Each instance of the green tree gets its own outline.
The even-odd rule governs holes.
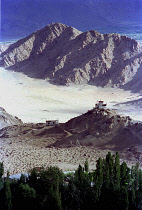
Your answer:
[[[55,166],[51,166],[47,169],[42,168],[42,169],[38,174],[35,169],[31,171],[31,175],[29,175],[29,182],[28,180],[29,185],[35,189],[36,191],[36,197],[37,195],[36,203],[37,209],[48,209],[50,203],[50,209],[53,209],[53,206],[55,206],[55,202],[58,207],[59,207],[61,202],[61,190],[63,186],[63,182],[64,176],[63,172],[57,167]]]
[[[82,182],[83,184],[84,176],[85,176],[83,167],[79,164],[78,168],[75,172],[75,177],[77,184],[81,186]]]
[[[86,159],[84,165],[85,171],[88,172],[89,172],[89,166],[88,159]]]
[[[36,189],[37,184],[38,180],[38,174],[36,169],[34,167],[31,171],[31,173],[29,175],[29,180],[28,181],[29,185]]]
[[[12,209],[12,199],[10,186],[9,177],[5,180],[4,185],[4,195],[5,205],[5,209],[10,210]]]
[[[124,186],[122,186],[120,192],[121,197],[120,198],[119,203],[120,209],[122,209],[127,210],[129,207],[129,197],[127,196],[129,196],[127,188]]]
[[[103,188],[105,189],[109,189],[110,183],[109,169],[109,168],[106,162],[106,160],[104,157],[103,162]]]
[[[135,192],[133,184],[132,183],[131,190],[129,192],[129,200],[131,208],[135,208],[136,195]]]
[[[106,155],[106,167],[110,168],[109,169],[109,177],[111,188],[113,184],[114,170],[113,172],[114,164],[114,156],[111,155],[111,152],[107,152],[109,153]]]
[[[133,190],[135,194],[135,201],[132,196],[132,203],[136,205],[134,206],[138,208],[138,209],[142,209],[142,172],[140,168],[139,170],[139,163],[136,163],[136,165],[132,166],[131,173],[131,180],[133,188]]]
[[[1,180],[4,173],[4,169],[3,162],[0,162],[0,178]]]
[[[140,179],[139,172],[139,164],[137,161],[136,165],[133,165],[131,171],[131,178],[134,180],[133,184],[134,182],[134,186],[135,192],[139,187],[139,177]]]
[[[34,207],[34,202],[36,197],[36,193],[35,189],[31,187],[27,184],[20,183],[19,186],[19,196],[18,194],[19,200],[18,198],[19,202],[19,209],[33,209]]]
[[[62,171],[63,170],[58,169],[60,168],[56,166],[51,166],[46,170],[43,168],[39,174],[38,177],[39,175],[40,180],[44,181],[45,179],[46,181],[47,182],[53,185],[54,189],[57,189],[59,185],[59,190],[60,188],[60,187],[63,183],[64,175]]]
[[[120,170],[121,172],[121,186],[129,186],[130,180],[130,169],[127,165],[125,161],[121,164]]]
[[[3,185],[2,177],[4,173],[4,169],[3,162],[0,162],[0,191],[2,189]]]
[[[66,186],[65,184],[62,192],[62,203],[63,209],[70,209],[68,210],[79,209],[80,207],[80,192],[76,184],[75,178],[73,177],[69,177],[71,178],[67,181],[69,182]]]
[[[25,174],[21,174],[20,181],[20,183],[25,183],[26,181],[26,175]]]
[[[85,172],[83,167],[80,164],[78,168],[75,172],[74,180],[71,185],[73,190],[74,190],[74,202],[75,200],[74,205],[76,202],[77,208],[78,209],[87,209],[88,207],[92,203],[90,195],[91,195],[91,186],[92,176],[88,173]],[[88,206],[88,201],[89,203],[89,205]]]
[[[99,201],[99,198],[101,194],[101,191],[103,183],[103,162],[101,156],[97,161],[95,173],[95,176],[94,180],[95,184],[95,191],[96,201]]]
[[[114,167],[114,190],[119,190],[120,188],[120,161],[118,152],[116,152],[115,160]]]
[[[53,209],[62,210],[61,194],[59,191],[59,189],[54,189],[52,185],[48,191],[49,192],[45,194],[42,201],[41,206],[42,209],[48,209],[55,210]]]

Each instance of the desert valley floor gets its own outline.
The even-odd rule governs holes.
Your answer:
[[[7,71],[0,67],[0,106],[4,108],[9,113],[21,119],[26,123],[30,122],[35,123],[44,122],[48,119],[59,119],[59,122],[65,122],[74,117],[86,112],[94,107],[97,100],[103,100],[107,103],[107,107],[111,109],[117,109],[119,114],[128,115],[135,120],[142,121],[142,104],[136,101],[141,101],[142,95],[139,93],[133,93],[116,88],[109,88],[111,87],[104,88],[86,85],[71,86],[67,87],[63,86],[56,86],[51,84],[45,80],[38,80],[30,78],[20,73]],[[79,164],[83,164],[86,158],[88,158],[91,170],[95,168],[96,161],[100,156],[104,157],[108,150],[100,150],[93,148],[89,148],[81,146],[66,148],[46,148],[54,139],[39,138],[34,139],[19,137],[14,138],[0,139],[0,161],[4,161],[5,173],[8,169],[11,174],[26,172],[32,167],[38,167],[42,166],[46,167],[50,164],[57,165],[64,170],[75,170]],[[128,159],[128,164],[134,164],[135,162],[132,157],[130,162]],[[128,103],[135,100],[136,103]],[[125,159],[122,153],[121,158]],[[129,102],[124,104],[124,102]]]
[[[86,112],[88,110],[93,108],[98,100],[102,100],[106,103],[108,108],[115,109],[120,113],[125,115],[129,115],[133,120],[138,120],[142,121],[142,93],[133,93],[130,91],[125,91],[122,89],[116,87],[114,88],[107,87],[103,88],[90,85],[73,85],[68,87],[64,86],[58,86],[50,84],[47,80],[34,79],[27,77],[25,74],[5,70],[4,68],[0,67],[0,107],[3,107],[7,112],[20,118],[24,122],[31,122],[35,123],[44,122],[48,119],[59,119],[60,122],[65,122],[74,117]],[[133,102],[133,104],[130,103]]]
[[[1,161],[3,161],[5,169],[5,176],[9,169],[10,174],[17,174],[25,172],[29,172],[34,167],[38,168],[42,167],[42,166],[46,168],[50,165],[57,166],[64,171],[75,171],[80,163],[83,166],[86,159],[88,159],[89,165],[89,169],[92,170],[96,168],[96,162],[100,156],[103,159],[110,150],[102,150],[97,148],[91,147],[80,146],[67,148],[47,148],[48,143],[51,143],[51,141],[43,138],[39,139],[21,138],[10,138],[6,139],[0,139],[0,157]],[[126,161],[129,166],[135,165],[137,161],[133,156],[129,157],[124,153],[120,155],[121,161]],[[140,166],[142,169],[142,165],[140,162]]]

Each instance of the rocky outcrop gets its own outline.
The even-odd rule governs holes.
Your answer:
[[[102,149],[109,149],[113,151],[122,151],[129,150],[129,148],[133,147],[136,151],[138,147],[139,149],[139,153],[142,154],[142,150],[140,148],[142,147],[142,123],[134,122],[131,120],[129,116],[124,117],[124,116],[119,115],[116,111],[108,109],[104,109],[94,108],[86,113],[70,120],[66,123],[62,125],[62,129],[63,129],[70,133],[70,135],[66,137],[59,141],[57,141],[51,146],[60,147],[85,146],[93,146],[98,147]]]
[[[14,130],[12,132],[16,133],[14,134],[16,135],[19,131],[19,127],[23,124],[21,120],[21,119],[18,118],[18,117],[8,114],[1,106],[0,108],[0,137],[6,137],[8,132],[10,132],[10,130]],[[13,127],[15,129],[10,129]]]
[[[4,108],[0,107],[0,129],[5,127],[14,125],[18,125],[22,124],[21,118],[20,120],[18,117],[11,115],[6,112]]]
[[[88,146],[103,146],[109,148],[111,147],[114,148],[119,146],[119,148],[124,148],[124,146],[122,142],[118,144],[116,144],[116,139],[120,141],[122,137],[127,141],[127,134],[130,132],[131,128],[130,129],[132,120],[128,117],[120,116],[116,111],[107,109],[93,108],[95,109],[90,110],[86,113],[70,120],[62,126],[65,130],[72,134],[69,137],[55,143],[54,145],[57,146],[71,146],[71,144],[75,146],[79,145],[77,144]],[[131,138],[136,140],[136,135],[131,134]]]
[[[42,29],[35,32],[29,36],[15,43],[10,45],[8,49],[1,53],[0,60],[0,65],[12,70],[23,72],[31,77],[40,78],[47,78],[53,83],[65,85],[72,83],[78,84],[87,83],[102,86],[110,85],[113,86],[127,86],[127,88],[136,89],[136,84],[138,81],[138,90],[142,89],[142,82],[138,79],[142,77],[142,47],[136,40],[117,34],[101,34],[98,32],[93,30],[85,32],[81,32],[76,29],[66,25],[58,23],[49,25]]]
[[[0,55],[5,51],[7,50],[10,45],[11,44],[0,44]]]

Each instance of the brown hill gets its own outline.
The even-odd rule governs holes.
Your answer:
[[[126,88],[138,91],[142,89],[142,84],[140,79],[142,76],[142,47],[136,40],[117,34],[101,34],[98,32],[93,30],[85,32],[81,32],[76,29],[66,25],[58,23],[53,23],[23,39],[9,46],[6,50],[1,53],[0,60],[0,65],[12,70],[23,72],[31,77],[48,79],[53,83],[66,85],[72,83],[80,84],[81,83],[88,83],[102,86],[111,85],[121,86],[126,85]]]
[[[129,147],[134,146],[132,147],[142,146],[142,123],[135,123],[128,117],[120,116],[116,111],[108,109],[104,109],[94,108],[86,113],[72,119],[65,123],[54,126],[48,126],[44,125],[40,126],[31,124],[24,125],[19,134],[26,137],[35,138],[50,138],[54,139],[53,143],[48,147],[64,147],[87,146],[91,146],[103,149],[108,149],[122,151],[129,148]]]
[[[142,124],[140,123],[133,123],[131,119],[128,117],[120,116],[116,111],[107,109],[100,109],[96,108],[92,110],[91,110],[84,114],[78,117],[74,118],[70,120],[66,123],[62,125],[62,128],[67,131],[71,134],[70,136],[65,138],[60,141],[54,142],[56,143],[51,146],[65,147],[76,146],[80,145],[85,146],[91,146],[100,147],[106,149],[119,150],[124,150],[129,147],[133,145],[134,146],[138,145],[138,146],[142,145]]]
[[[121,151],[121,157],[128,160],[142,160],[142,123],[138,122],[134,122],[128,117],[120,116],[116,111],[108,109],[104,109],[94,108],[86,113],[72,119],[65,123],[60,124],[55,126],[47,126],[44,123],[40,124],[22,124],[10,126],[5,127],[0,130],[0,138],[9,138],[14,137],[21,140],[19,141],[23,142],[23,139],[33,142],[38,142],[38,146],[39,148],[44,142],[45,148],[68,148],[72,147],[83,148],[88,148],[96,150],[98,149],[103,151],[107,150],[116,151]]]
[[[94,148],[94,150],[98,149],[103,151],[108,150],[115,151],[119,151],[122,159],[137,161],[142,161],[142,123],[134,122],[128,117],[118,115],[116,111],[107,109],[97,109],[95,108],[80,116],[72,119],[67,122],[67,123],[60,125],[60,128],[66,132],[66,136],[65,134],[56,141],[47,147],[59,147],[63,148],[76,147],[81,147],[79,146],[90,148]]]
[[[85,146],[93,146],[98,147],[102,149],[108,149],[121,151],[133,146],[133,147],[142,146],[142,123],[134,122],[131,120],[129,116],[124,117],[124,116],[119,115],[115,110],[95,108],[90,110],[86,113],[72,119],[65,123],[62,123],[56,126],[46,126],[45,124],[39,125],[41,124],[26,124],[20,125],[22,124],[12,126],[8,126],[2,129],[1,130],[1,137],[10,137],[19,135],[28,138],[36,138],[40,139],[45,138],[43,139],[49,138],[53,139],[53,140],[50,146],[55,147],[60,147]]]

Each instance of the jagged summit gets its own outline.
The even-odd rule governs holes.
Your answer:
[[[48,79],[53,83],[57,84],[66,85],[73,83],[78,84],[87,83],[102,86],[110,85],[113,86],[124,86],[133,90],[134,86],[135,91],[139,91],[142,87],[141,81],[138,79],[142,77],[142,46],[136,41],[128,37],[117,34],[100,34],[99,32],[92,30],[85,32],[81,32],[74,28],[60,23],[53,23],[40,30],[38,30],[27,37],[11,45],[6,49],[0,47],[2,50],[0,58],[0,65],[13,70],[23,72],[30,77]],[[138,82],[137,89],[135,83]]]

